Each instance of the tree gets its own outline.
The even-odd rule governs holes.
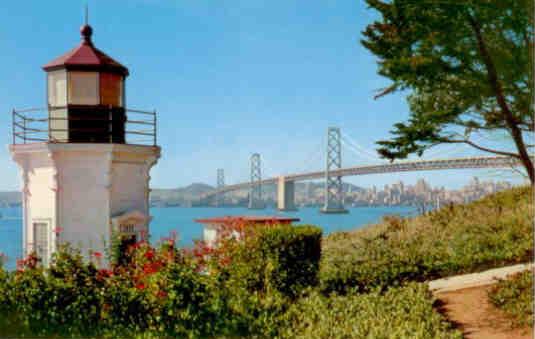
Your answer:
[[[381,91],[375,98],[397,91],[409,91],[408,100],[411,113],[407,122],[395,124],[390,140],[377,141],[380,156],[391,160],[405,158],[410,154],[416,153],[420,156],[428,149],[438,144],[451,143],[463,143],[483,151],[519,159],[523,165],[532,184],[535,180],[533,164],[529,154],[532,149],[535,126],[533,104],[533,63],[534,13],[533,0],[367,0],[368,5],[380,13],[381,18],[370,24],[363,32],[362,44],[378,58],[379,74],[392,80],[391,85]],[[505,132],[516,147],[500,149],[489,148],[473,141],[473,133],[482,132]]]

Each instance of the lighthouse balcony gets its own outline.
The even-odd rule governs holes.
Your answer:
[[[12,110],[12,129],[13,145],[39,142],[60,143],[102,143],[123,144],[157,146],[157,116],[156,111],[145,111],[118,107],[71,105],[63,107],[36,108],[17,110]]]

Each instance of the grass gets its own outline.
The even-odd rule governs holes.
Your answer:
[[[324,291],[343,291],[351,287],[356,287],[363,291],[378,286],[397,286],[409,281],[420,281],[464,273],[481,271],[489,268],[530,261],[533,254],[533,240],[531,236],[533,213],[533,190],[528,187],[520,187],[492,195],[478,201],[464,205],[452,205],[419,217],[408,219],[396,217],[388,217],[380,224],[356,231],[335,233],[325,238],[322,245],[322,254],[320,280]]]
[[[488,296],[491,303],[507,315],[511,322],[512,327],[533,326],[533,271],[527,271],[519,273],[501,281],[490,290]]]

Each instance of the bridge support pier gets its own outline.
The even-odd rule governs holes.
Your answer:
[[[264,209],[265,206],[262,200],[262,188],[261,169],[261,165],[260,154],[254,153],[251,157],[251,182],[249,194],[249,202],[248,209]]]
[[[220,168],[218,169],[217,170],[217,184],[216,188],[219,190],[223,188],[225,184],[224,183],[224,170]],[[216,207],[220,207],[222,204],[223,206],[224,194],[222,193],[217,193],[215,197],[215,203]]]
[[[277,190],[277,204],[278,210],[283,211],[297,211],[295,204],[295,181],[286,181],[284,176],[280,176],[278,179]]]
[[[324,207],[319,211],[322,213],[334,214],[347,213],[349,212],[344,207],[344,201],[342,181],[342,176],[333,176],[331,172],[334,170],[338,170],[342,168],[341,159],[341,138],[340,129],[336,127],[329,127],[327,133],[327,152],[326,163],[325,180]]]

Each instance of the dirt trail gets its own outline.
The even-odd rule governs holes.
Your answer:
[[[529,339],[533,338],[533,329],[529,328],[512,329],[509,321],[495,308],[489,302],[487,296],[487,291],[491,288],[488,285],[452,291],[434,293],[438,299],[437,304],[438,311],[443,314],[459,328],[467,339]]]

